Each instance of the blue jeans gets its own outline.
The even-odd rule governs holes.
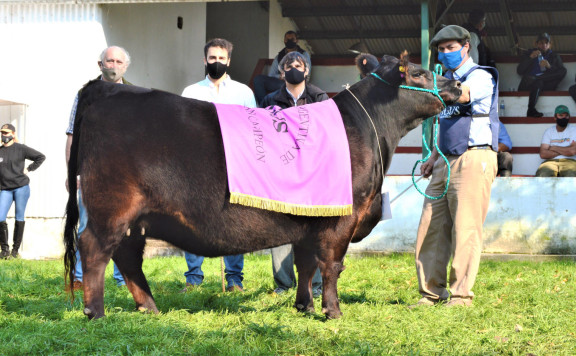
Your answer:
[[[82,233],[85,229],[88,221],[88,216],[86,212],[85,208],[82,202],[80,190],[78,196],[79,220],[78,235],[78,239],[80,239]],[[75,274],[74,272],[75,277],[74,279],[83,282],[83,273],[80,254],[78,249],[76,251],[76,257]],[[114,263],[114,271],[113,276],[118,286],[126,285],[123,277],[116,265]]]
[[[229,288],[235,285],[242,287],[244,258],[242,254],[238,255],[224,256],[226,279],[228,287]],[[188,271],[184,273],[186,279],[186,283],[194,285],[197,285],[201,284],[204,278],[204,274],[201,268],[204,258],[203,256],[199,256],[191,253],[185,252],[185,257],[188,267]]]
[[[0,221],[6,221],[7,215],[10,208],[13,202],[15,202],[15,220],[20,221],[24,221],[27,202],[30,196],[30,189],[29,184],[21,187],[13,189],[5,190],[0,191]]]
[[[297,286],[297,282],[294,270],[294,254],[292,244],[288,244],[272,248],[271,247],[271,252],[273,271],[273,278],[278,289],[286,290]],[[312,288],[314,293],[322,292],[322,277],[319,268],[317,268],[312,280]]]

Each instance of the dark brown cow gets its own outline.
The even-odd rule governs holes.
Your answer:
[[[381,217],[381,186],[384,178],[375,132],[363,106],[375,122],[383,157],[384,171],[388,169],[392,155],[401,138],[427,118],[440,112],[444,105],[434,94],[398,88],[400,84],[432,89],[434,81],[431,72],[386,56],[375,72],[378,76],[370,76],[349,88],[362,105],[346,90],[334,97],[343,119],[350,146],[353,181],[353,215],[338,217],[308,217],[283,214],[230,203],[223,144],[214,104],[158,91],[97,81],[89,83],[82,91],[78,107],[68,172],[69,192],[64,240],[66,246],[65,265],[70,284],[73,278],[78,216],[76,176],[81,175],[80,183],[89,221],[79,243],[84,273],[84,312],[90,319],[104,316],[103,296],[105,268],[111,257],[120,269],[139,309],[158,311],[142,269],[142,255],[146,239],[139,232],[144,228],[148,236],[154,236],[193,253],[209,257],[244,253],[290,243],[294,245],[295,261],[298,272],[298,285],[295,307],[302,311],[314,311],[310,280],[319,265],[323,280],[322,311],[329,318],[338,318],[341,314],[337,293],[337,280],[344,269],[343,260],[349,244],[366,237]],[[442,98],[449,105],[460,96],[460,83],[439,77],[437,83]]]

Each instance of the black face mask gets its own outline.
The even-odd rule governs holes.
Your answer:
[[[226,72],[228,68],[228,66],[227,65],[217,61],[213,63],[207,63],[206,67],[209,75],[212,79],[220,79]]]
[[[13,141],[13,136],[10,136],[2,135],[2,143],[7,144],[5,143],[9,143],[12,139]]]
[[[298,70],[299,69],[292,68],[291,70],[285,71],[284,75],[287,82],[295,85],[300,83],[304,81],[305,79],[305,73]]]
[[[567,126],[569,122],[569,118],[557,118],[556,121],[557,125],[564,128],[567,127]]]
[[[286,48],[291,49],[295,48],[297,45],[296,41],[292,40],[289,40],[285,42],[285,44]]]

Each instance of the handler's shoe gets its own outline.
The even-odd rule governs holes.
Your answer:
[[[244,292],[243,288],[241,286],[237,285],[232,285],[227,288],[226,291],[231,292]]]
[[[451,298],[449,302],[444,305],[447,307],[452,307],[457,306],[468,307],[473,305],[472,299],[468,298]]]
[[[66,292],[69,292],[70,290],[71,287],[73,291],[81,291],[83,290],[83,286],[82,282],[78,280],[74,280],[74,281],[71,286],[69,285],[66,286]]]
[[[416,304],[410,305],[407,307],[410,309],[412,309],[420,307],[428,307],[433,306],[444,301],[430,299],[426,297],[422,297]]]
[[[187,282],[185,288],[184,288],[178,292],[181,293],[186,293],[198,287],[200,285],[196,284],[192,284]]]
[[[285,289],[279,287],[275,289],[273,289],[275,290],[271,293],[277,295],[281,295],[287,292],[289,290]]]

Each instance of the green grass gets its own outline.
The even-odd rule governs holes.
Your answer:
[[[341,308],[344,314],[341,319],[326,321],[321,313],[320,298],[315,299],[317,314],[300,314],[292,307],[295,291],[278,296],[271,294],[273,287],[270,256],[247,254],[245,262],[245,293],[221,293],[219,259],[207,259],[204,264],[206,279],[202,286],[186,294],[177,293],[183,287],[185,264],[184,258],[157,258],[145,260],[143,264],[161,314],[153,315],[133,311],[134,303],[128,289],[116,287],[112,277],[112,265],[107,269],[105,302],[107,317],[90,322],[82,313],[81,292],[73,305],[63,291],[63,267],[61,261],[30,261],[18,260],[0,261],[0,355],[83,354],[130,355],[462,355],[572,355],[576,353],[576,287],[574,277],[574,261],[539,262],[482,262],[475,288],[475,305],[469,308],[446,308],[442,306],[410,310],[406,307],[419,299],[413,256],[399,255],[372,257],[347,257],[339,285]]]

